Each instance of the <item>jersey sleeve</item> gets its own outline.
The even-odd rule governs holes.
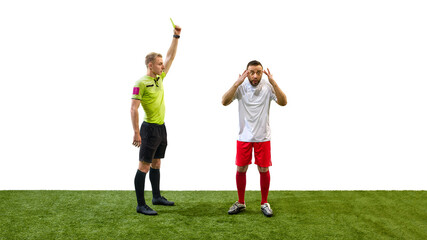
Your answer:
[[[161,75],[158,75],[162,81],[162,83],[165,77],[166,77],[166,73],[164,72],[162,72]]]
[[[141,81],[136,83],[133,89],[132,99],[142,100],[143,93],[145,88],[145,86]]]
[[[232,101],[236,100],[237,98],[238,100],[241,99],[242,95],[242,88],[241,86],[243,85],[240,85],[237,89],[235,93],[234,94]]]

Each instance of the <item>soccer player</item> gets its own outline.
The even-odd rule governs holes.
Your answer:
[[[247,64],[247,69],[239,77],[230,89],[223,95],[222,104],[226,106],[236,99],[238,100],[239,121],[240,129],[237,145],[236,163],[237,167],[236,180],[238,195],[238,200],[230,208],[228,214],[236,214],[246,209],[245,201],[246,175],[248,167],[252,162],[252,149],[254,149],[255,157],[255,163],[258,167],[260,175],[261,195],[261,210],[264,215],[268,217],[272,216],[273,212],[267,200],[270,183],[270,177],[269,168],[271,164],[269,113],[271,99],[275,101],[281,106],[287,105],[287,98],[274,79],[269,69],[264,70],[262,64],[258,61],[254,60]],[[263,72],[268,77],[268,81],[262,78]],[[249,79],[245,82],[246,77]]]
[[[134,132],[133,143],[134,147],[140,147],[139,156],[139,166],[134,180],[137,202],[137,212],[147,215],[157,215],[157,212],[152,209],[146,204],[144,195],[145,181],[146,175],[149,171],[149,177],[151,184],[153,197],[152,201],[153,205],[160,205],[173,206],[174,202],[169,201],[160,194],[160,173],[161,159],[164,158],[167,145],[167,137],[166,128],[164,123],[165,111],[164,94],[163,81],[169,70],[175,57],[180,36],[181,30],[180,26],[175,26],[173,38],[164,62],[161,54],[155,53],[151,53],[146,56],[145,62],[147,69],[146,75],[139,79],[134,86],[133,91],[131,107],[131,119]],[[144,120],[139,129],[139,119],[138,108],[141,105],[145,113]]]

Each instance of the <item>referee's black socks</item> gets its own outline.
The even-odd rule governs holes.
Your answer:
[[[136,174],[135,177],[134,183],[135,185],[135,189],[138,206],[142,206],[146,205],[145,199],[144,196],[144,190],[146,173],[143,172],[138,169]]]
[[[152,188],[153,198],[157,198],[156,199],[161,197],[160,192],[160,169],[156,169],[150,168],[149,175],[149,176],[151,183]]]

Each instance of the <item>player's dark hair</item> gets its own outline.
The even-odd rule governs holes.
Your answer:
[[[258,66],[259,65],[263,68],[262,64],[258,61],[256,60],[254,60],[250,61],[247,65],[247,70],[249,66]]]
[[[145,59],[145,63],[148,69],[148,64],[151,62],[155,63],[154,62],[157,57],[162,57],[162,55],[158,53],[152,52],[148,54]]]

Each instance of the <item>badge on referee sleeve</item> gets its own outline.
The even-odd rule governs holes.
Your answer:
[[[140,91],[139,87],[134,87],[133,90],[133,95],[139,95],[139,89]]]

